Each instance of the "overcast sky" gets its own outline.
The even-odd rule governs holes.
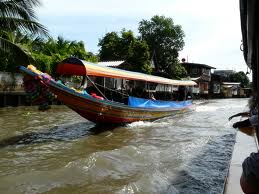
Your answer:
[[[133,31],[137,36],[139,22],[143,19],[149,19],[155,15],[163,15],[173,19],[175,24],[181,25],[185,33],[185,45],[183,51],[180,52],[180,58],[188,58],[189,62],[203,63],[220,69],[228,69],[246,72],[247,68],[244,61],[242,53],[240,50],[241,38],[241,34],[239,10],[239,0],[219,0],[215,1],[209,0],[132,0],[68,0],[42,0],[42,5],[38,10],[39,21],[48,28],[52,36],[56,37],[60,35],[69,40],[83,40],[86,46],[87,51],[97,53],[99,49],[97,45],[99,40],[108,32],[115,31],[119,31],[123,28]]]

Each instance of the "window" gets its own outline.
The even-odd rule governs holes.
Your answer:
[[[198,73],[198,69],[196,68],[192,68],[191,72],[193,73],[191,74],[197,74]]]
[[[202,73],[206,75],[209,75],[210,77],[210,69],[202,69]]]

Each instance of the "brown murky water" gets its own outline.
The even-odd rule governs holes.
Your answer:
[[[211,100],[204,103],[198,102],[194,109],[188,113],[162,119],[155,122],[138,122],[122,127],[113,128],[97,127],[64,106],[54,106],[48,112],[39,112],[36,107],[0,108],[0,191],[7,194],[26,193],[94,193],[221,193],[234,139],[235,131],[227,119],[230,115],[244,110],[248,99],[224,99],[222,100]]]

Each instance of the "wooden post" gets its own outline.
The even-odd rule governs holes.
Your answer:
[[[164,85],[164,100],[166,100],[166,85]]]
[[[106,82],[106,78],[104,76],[103,80],[103,84],[104,88],[103,86],[104,96],[105,96],[106,87],[105,82]]]
[[[21,104],[21,95],[18,94],[18,106],[22,105]]]
[[[6,105],[6,94],[4,94],[3,97],[4,102],[3,103],[4,108]]]

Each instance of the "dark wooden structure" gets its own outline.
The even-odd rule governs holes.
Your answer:
[[[184,62],[180,64],[182,64],[183,65],[187,72],[187,76],[188,76],[194,81],[198,84],[198,90],[195,91],[199,92],[198,91],[200,92],[196,95],[207,97],[209,93],[209,84],[211,80],[211,69],[217,69],[213,67],[208,65],[196,63],[192,63]],[[193,93],[195,94],[196,92],[194,91]]]

